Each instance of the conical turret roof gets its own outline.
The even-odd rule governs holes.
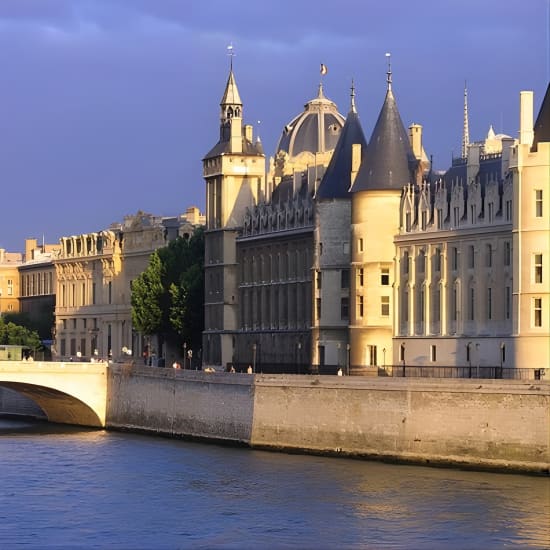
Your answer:
[[[408,136],[401,119],[391,87],[392,82],[388,81],[388,88],[384,103],[367,147],[366,153],[353,186],[351,192],[370,190],[383,190],[400,189],[412,181],[411,169],[416,161],[409,142]]]
[[[320,184],[316,194],[316,198],[325,199],[345,198],[349,196],[349,190],[351,182],[353,144],[360,144],[362,157],[364,155],[367,144],[352,98],[352,107],[347,116],[345,123],[329,164]]]
[[[549,84],[534,126],[534,137],[531,150],[536,151],[539,142],[550,142],[550,82]]]

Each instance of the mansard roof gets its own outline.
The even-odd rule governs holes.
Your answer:
[[[253,155],[264,156],[263,146],[259,140],[254,143],[243,136],[242,141],[242,153],[236,153],[231,150],[231,144],[229,139],[222,138],[205,156],[203,160],[211,159],[224,154],[241,155]]]
[[[534,137],[531,151],[536,151],[539,142],[550,142],[550,82],[549,84],[534,126]]]
[[[389,83],[384,103],[375,126],[367,147],[366,153],[351,191],[356,192],[368,190],[397,190],[414,181],[412,170],[417,162],[412,151],[407,133],[402,122],[392,90]]]
[[[329,199],[346,198],[350,195],[349,191],[351,184],[352,158],[353,144],[361,144],[361,154],[363,157],[367,143],[357,113],[353,107],[347,117],[339,139],[337,143],[329,164],[320,184],[316,194],[316,198],[321,199]]]

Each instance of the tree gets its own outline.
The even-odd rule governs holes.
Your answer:
[[[19,345],[26,346],[34,350],[38,349],[41,345],[41,341],[37,332],[30,330],[25,327],[16,324],[10,321],[6,322],[3,317],[0,316],[0,345]]]
[[[204,325],[203,303],[204,295],[204,231],[199,227],[189,239],[180,237],[152,254],[148,268],[132,283],[132,320],[136,329],[147,335],[159,335],[181,348],[184,341],[197,350],[201,345],[201,335]]]

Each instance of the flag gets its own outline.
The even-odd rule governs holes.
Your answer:
[[[326,75],[328,71],[327,66],[322,63],[321,62],[320,69],[320,74],[322,75]]]

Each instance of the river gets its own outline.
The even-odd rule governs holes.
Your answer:
[[[433,549],[550,548],[550,478],[387,464],[356,460],[272,453],[126,433],[98,431],[20,420],[0,419],[0,548],[170,549],[185,548],[373,548]]]

